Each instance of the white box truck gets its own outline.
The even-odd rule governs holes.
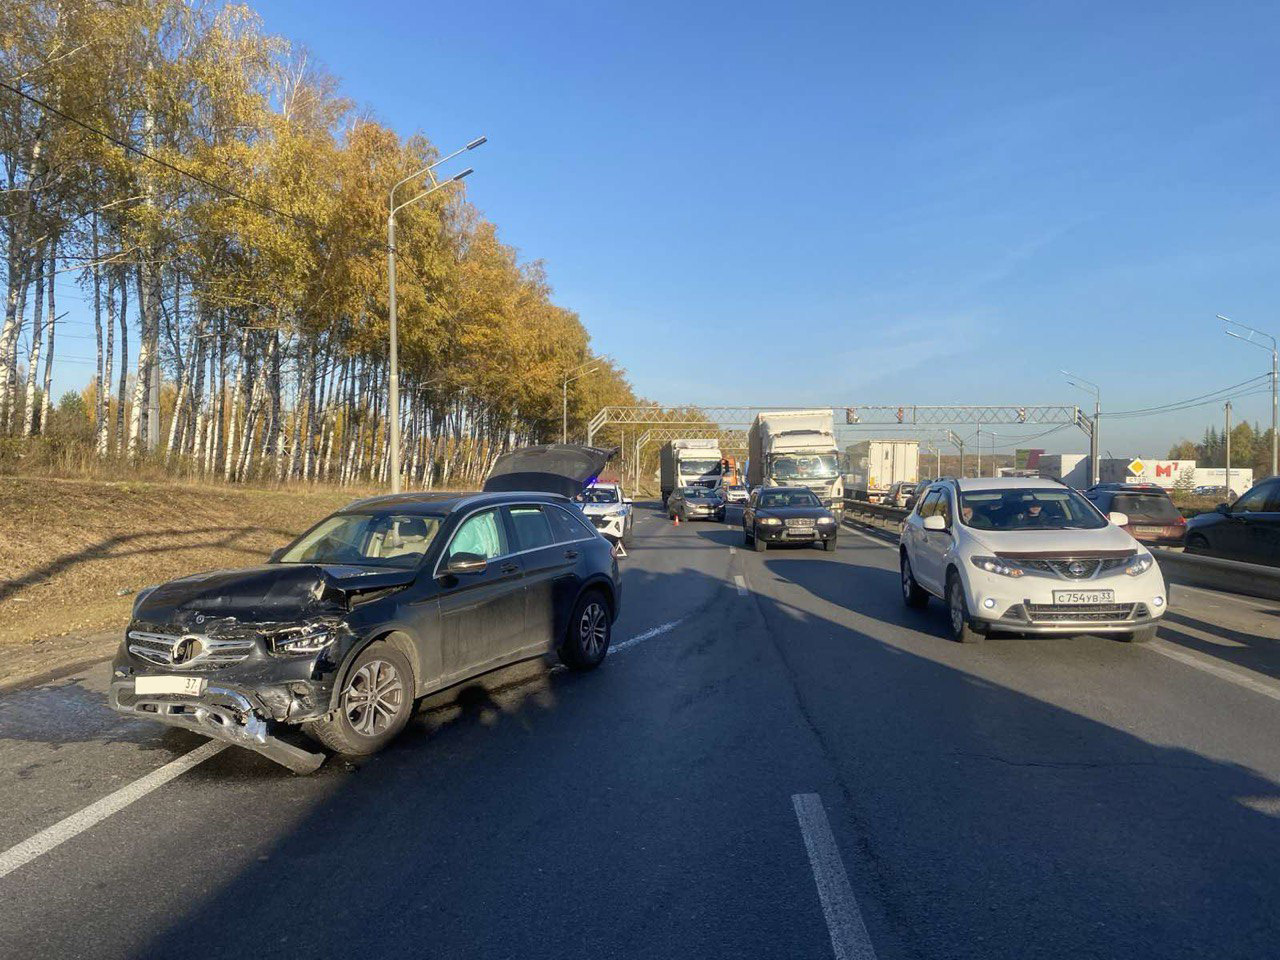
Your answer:
[[[753,488],[760,486],[808,486],[825,506],[838,514],[843,510],[844,486],[839,467],[840,457],[834,430],[834,421],[830,408],[771,412],[761,412],[755,419],[749,431],[748,485]]]
[[[718,440],[711,438],[691,438],[668,441],[660,449],[660,486],[664,509],[672,492],[676,487],[696,485],[714,488],[720,481],[722,456]]]
[[[879,502],[895,483],[919,483],[919,441],[903,439],[862,440],[849,447],[849,472],[854,484],[849,495],[855,499]]]

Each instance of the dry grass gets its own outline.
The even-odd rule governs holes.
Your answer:
[[[0,685],[65,664],[112,652],[131,609],[133,591],[195,571],[252,565],[331,511],[371,491],[301,487],[271,490],[126,481],[72,480],[0,477]]]

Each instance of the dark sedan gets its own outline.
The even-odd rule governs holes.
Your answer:
[[[688,486],[675,489],[668,499],[668,512],[670,520],[678,518],[685,522],[698,518],[722,521],[725,515],[725,502],[712,488],[701,486]]]
[[[1280,565],[1280,477],[1272,477],[1260,482],[1232,504],[1219,504],[1214,512],[1199,515],[1188,521],[1185,545],[1187,552],[1214,556],[1260,564]]]
[[[593,480],[609,456],[606,451],[553,445],[499,460],[483,494],[404,494],[359,501],[321,521],[262,566],[186,577],[140,593],[113,668],[109,702],[120,713],[162,721],[255,750],[301,773],[315,770],[324,758],[277,736],[281,726],[297,726],[336,752],[353,755],[373,754],[404,729],[417,699],[519,661],[553,655],[572,669],[591,669],[604,660],[621,603],[621,582],[613,549],[562,493]],[[559,473],[540,474],[538,451]]]
[[[742,522],[745,544],[760,552],[767,550],[770,544],[818,543],[825,551],[835,550],[839,522],[831,511],[823,507],[817,496],[806,487],[761,487],[754,490],[743,512]]]

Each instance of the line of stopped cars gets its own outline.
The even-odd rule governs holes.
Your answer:
[[[120,714],[151,719],[257,751],[301,774],[315,771],[326,758],[309,740],[340,754],[365,756],[381,749],[406,726],[419,700],[518,662],[550,657],[575,670],[591,670],[605,659],[622,599],[617,547],[631,529],[630,504],[615,485],[593,485],[613,451],[559,444],[520,449],[501,456],[478,493],[407,493],[357,501],[322,520],[259,566],[184,577],[140,592],[112,669],[108,702]]]

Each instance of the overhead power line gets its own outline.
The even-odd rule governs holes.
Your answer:
[[[1161,405],[1124,411],[1104,413],[1105,418],[1111,419],[1149,416],[1217,402],[1232,396],[1240,396],[1232,391],[1251,388],[1270,379],[1270,373],[1266,373],[1207,393]]]

